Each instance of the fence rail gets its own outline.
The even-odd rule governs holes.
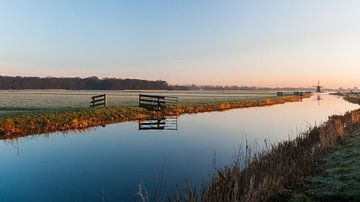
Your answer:
[[[147,109],[156,110],[160,110],[171,107],[171,106],[176,105],[177,105],[178,101],[178,98],[176,97],[169,96],[165,96],[149,95],[139,94],[139,106]]]
[[[278,93],[277,91],[277,96],[287,96],[294,95],[305,96],[303,95],[309,92],[297,91],[292,92],[288,91],[290,92],[285,92],[279,91]]]
[[[94,108],[100,106],[107,107],[107,96],[106,94],[102,94],[100,95],[92,96],[91,99],[90,103],[90,107]]]

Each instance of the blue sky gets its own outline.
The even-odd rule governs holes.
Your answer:
[[[45,76],[88,76],[157,79],[166,80],[173,84],[210,84],[233,85],[278,86],[313,86],[319,78],[323,84],[329,87],[349,87],[360,86],[360,1],[318,0],[302,0],[294,1],[276,0],[272,1],[260,0],[249,1],[231,0],[218,1],[212,0],[151,0],[105,1],[61,0],[57,1],[45,0],[0,0],[0,75]]]

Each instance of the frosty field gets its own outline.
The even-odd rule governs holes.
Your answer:
[[[92,96],[106,93],[108,97],[108,106],[136,106],[138,103],[138,96],[140,93],[147,94],[171,96],[175,96],[179,98],[179,103],[185,104],[190,103],[202,103],[232,101],[251,99],[257,99],[275,96],[275,92],[271,91],[189,91],[80,91],[58,90],[7,90],[5,91],[0,91],[0,114],[5,115],[5,114],[26,113],[54,110],[60,110],[72,108],[84,108],[89,107],[91,95]]]

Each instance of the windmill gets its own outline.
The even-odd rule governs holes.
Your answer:
[[[319,80],[317,86],[313,86],[316,88],[316,93],[321,93],[321,88],[324,86],[320,86],[320,82]]]

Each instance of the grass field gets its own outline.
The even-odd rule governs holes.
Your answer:
[[[87,108],[89,105],[90,97],[94,95],[107,93],[108,97],[108,106],[136,106],[138,103],[138,96],[140,93],[147,94],[171,96],[179,97],[179,104],[187,104],[210,103],[236,101],[252,99],[270,98],[275,96],[275,91],[78,91],[56,90],[11,90],[9,91],[0,91],[0,114],[4,115],[19,114],[32,112],[55,111],[76,108]]]

